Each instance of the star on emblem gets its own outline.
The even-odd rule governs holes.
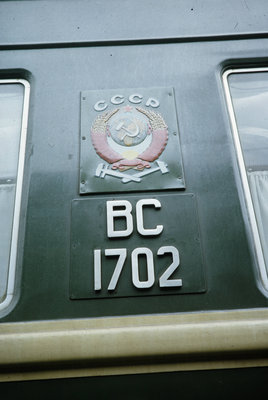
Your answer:
[[[123,108],[123,112],[130,112],[134,109],[133,108],[132,106],[126,106],[124,107]]]

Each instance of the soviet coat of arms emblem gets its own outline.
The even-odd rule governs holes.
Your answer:
[[[82,93],[81,124],[81,174],[80,193],[99,192],[105,192],[170,188],[180,188],[184,187],[182,166],[179,139],[174,102],[169,99],[173,89],[155,88],[153,89],[125,89],[118,92],[113,90],[109,91],[90,91]],[[167,111],[165,117],[159,110]],[[165,104],[164,97],[169,104]],[[164,179],[164,175],[169,177]]]

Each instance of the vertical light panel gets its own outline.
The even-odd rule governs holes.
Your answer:
[[[223,74],[223,79],[230,118],[232,126],[234,142],[247,206],[259,268],[260,276],[264,288],[268,291],[268,111],[268,68],[255,68],[245,69],[229,70]]]
[[[10,303],[14,294],[17,251],[19,223],[21,200],[25,154],[30,87],[29,83],[25,80],[21,79],[6,79],[0,81],[0,311],[7,307]]]

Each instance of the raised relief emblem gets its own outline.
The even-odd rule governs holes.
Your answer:
[[[120,178],[122,183],[137,182],[141,182],[143,177],[159,170],[163,173],[168,173],[167,163],[159,161],[157,163],[157,167],[153,167],[151,163],[159,158],[166,146],[168,139],[168,128],[164,120],[161,115],[150,110],[146,110],[140,107],[126,106],[100,114],[94,122],[91,129],[91,137],[92,143],[98,155],[110,165],[106,165],[101,163],[97,166],[95,176],[103,178],[108,175]],[[133,169],[139,172],[133,174],[125,173],[131,169]]]
[[[109,91],[90,91],[82,93],[81,120],[81,136],[80,193],[99,192],[118,192],[116,191],[173,188],[183,188],[184,184],[179,139],[174,100],[169,98],[173,96],[173,89],[155,88],[153,89],[140,89],[136,92],[130,89],[125,89],[117,93],[113,90]],[[164,176],[170,177],[161,183]]]

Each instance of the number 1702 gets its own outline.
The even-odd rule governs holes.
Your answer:
[[[155,274],[153,254],[149,248],[143,247],[137,247],[131,253],[131,260],[132,282],[135,287],[139,289],[144,289],[151,288],[155,282]],[[169,279],[179,266],[180,262],[179,251],[173,246],[163,246],[158,249],[157,254],[159,256],[169,253],[172,255],[172,262],[166,269],[159,279],[159,287],[182,287],[182,279]],[[104,252],[105,256],[118,256],[117,262],[108,287],[108,291],[112,291],[116,289],[123,268],[127,257],[127,248],[118,248],[116,249],[105,249]],[[102,289],[102,280],[101,249],[94,249],[94,290],[98,291]],[[147,280],[140,280],[139,262],[139,256],[145,256],[146,260]]]

